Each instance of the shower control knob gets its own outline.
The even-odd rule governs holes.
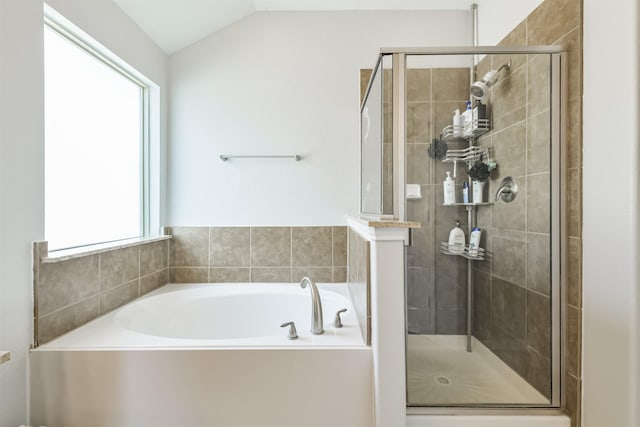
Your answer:
[[[345,312],[348,310],[345,308],[340,310],[336,313],[336,315],[333,324],[334,327],[337,328],[342,328],[343,326],[342,322],[341,321],[340,314]]]

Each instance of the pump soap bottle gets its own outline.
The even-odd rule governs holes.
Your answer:
[[[447,172],[447,176],[443,183],[444,201],[444,205],[451,205],[455,203],[455,181],[451,178],[449,170]]]
[[[450,253],[454,253],[458,254],[460,253],[464,253],[465,245],[466,244],[464,231],[460,227],[460,221],[458,220],[455,227],[450,231],[448,243],[448,249]]]

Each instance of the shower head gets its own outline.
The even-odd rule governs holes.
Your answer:
[[[497,80],[499,73],[504,69],[509,69],[511,65],[510,59],[509,62],[502,65],[496,70],[491,70],[485,74],[483,78],[479,81],[474,82],[470,87],[470,91],[473,97],[478,98],[483,98],[487,95],[489,87],[491,87]]]

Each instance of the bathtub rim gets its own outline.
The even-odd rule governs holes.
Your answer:
[[[117,308],[96,318],[85,324],[47,342],[29,350],[32,351],[98,351],[189,350],[259,350],[298,349],[302,350],[317,349],[355,349],[370,348],[363,340],[352,300],[346,283],[316,283],[320,292],[332,292],[345,298],[349,302],[350,317],[355,324],[351,325],[348,339],[350,343],[326,344],[317,342],[330,340],[333,332],[327,328],[331,320],[325,316],[325,334],[312,336],[305,331],[298,330],[300,338],[294,341],[286,340],[278,344],[268,343],[272,339],[280,336],[272,336],[253,338],[243,338],[224,340],[190,339],[159,337],[133,331],[120,326],[131,339],[137,337],[144,341],[148,341],[151,336],[167,344],[151,344],[147,345],[134,343],[110,345],[93,343],[85,345],[68,343],[77,336],[99,327],[114,326],[115,318],[121,311],[135,303],[162,294],[191,289],[225,286],[230,288],[238,286],[257,288],[264,286],[274,286],[294,289],[299,287],[298,283],[278,282],[273,283],[255,282],[223,282],[221,283],[168,283]],[[283,337],[287,336],[283,331]]]

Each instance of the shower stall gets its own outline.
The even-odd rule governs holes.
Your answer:
[[[406,399],[409,413],[432,407],[534,408],[556,408],[561,406],[562,372],[562,318],[564,237],[563,172],[562,122],[564,57],[560,48],[552,46],[532,47],[476,47],[417,49],[383,49],[363,88],[361,114],[361,214],[376,217],[421,222],[421,228],[413,230],[405,251]],[[448,237],[458,222],[465,234],[465,245],[455,245]],[[448,174],[454,181],[454,200],[445,200],[444,182]],[[481,239],[469,241],[473,230]]]

